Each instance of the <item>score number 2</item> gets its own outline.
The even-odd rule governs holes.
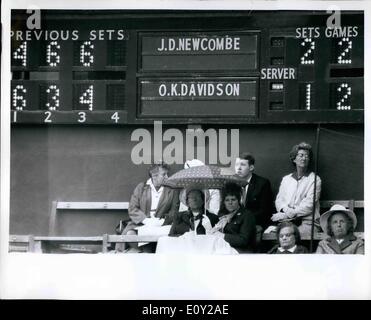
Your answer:
[[[338,49],[337,54],[338,54],[336,62],[339,64],[351,64],[352,62],[351,56],[352,46],[352,41],[348,38],[343,38],[337,42]],[[306,38],[301,42],[302,50],[302,54],[300,58],[300,63],[303,65],[308,65],[306,64],[314,65],[315,61],[314,57],[314,53],[316,48],[315,40],[311,38]]]

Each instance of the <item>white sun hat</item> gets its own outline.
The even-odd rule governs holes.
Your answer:
[[[355,213],[352,211],[339,204],[334,204],[330,209],[330,210],[322,214],[320,218],[320,223],[322,230],[326,233],[327,233],[328,219],[336,212],[341,212],[346,214],[353,222],[353,227],[356,228],[357,223],[357,219]]]

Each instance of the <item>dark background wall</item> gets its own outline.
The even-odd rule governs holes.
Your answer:
[[[47,235],[52,201],[128,201],[136,184],[147,179],[147,165],[134,165],[131,160],[131,150],[138,142],[130,142],[130,136],[135,127],[77,126],[60,126],[50,127],[19,125],[11,129],[11,192],[10,215],[10,234],[21,234]],[[364,194],[363,125],[327,125],[321,131],[319,169],[319,174],[323,182],[321,199],[336,199],[341,200],[350,199],[363,200]],[[269,178],[272,184],[274,193],[277,193],[281,177],[292,170],[288,155],[292,145],[305,140],[314,146],[316,131],[316,125],[286,125],[250,125],[232,126],[240,129],[240,151],[249,151],[256,156],[256,173]],[[125,212],[113,212],[101,211],[80,212],[60,211],[57,220],[57,235],[100,235],[104,233],[113,233],[118,220],[126,214]],[[183,167],[175,164],[172,168],[172,173]],[[183,132],[187,128],[178,126]],[[151,132],[153,127],[147,127]]]

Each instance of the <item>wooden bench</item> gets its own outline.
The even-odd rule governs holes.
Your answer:
[[[48,251],[48,246],[56,247],[57,246],[64,245],[65,247],[58,248],[58,251],[62,251],[65,250],[69,252],[77,252],[94,253],[88,249],[76,248],[72,245],[97,245],[102,246],[103,240],[103,236],[89,237],[81,237],[47,236],[18,235],[10,235],[9,240],[9,252],[27,252],[40,253]]]
[[[355,210],[353,209],[363,209],[364,207],[364,201],[362,200],[326,200],[324,201],[320,201],[320,207],[322,212],[326,211],[331,208],[334,204],[339,204],[353,211]],[[276,234],[277,233],[274,232],[270,233],[263,233],[262,240],[267,241],[272,241],[276,240]],[[326,235],[322,232],[315,232],[314,235],[314,240],[322,240],[325,236]],[[301,238],[303,240],[311,240],[311,235],[309,234],[307,235],[302,235]],[[364,238],[364,233],[362,232],[355,232],[355,235],[360,236],[358,237]]]
[[[10,235],[9,238],[9,252],[33,252],[35,251],[35,247],[34,236],[32,235]]]
[[[105,234],[103,235],[103,239],[102,252],[104,253],[108,252],[112,244],[120,243],[139,242],[157,242],[158,240],[161,236],[148,236],[128,235],[113,235]]]
[[[102,246],[102,252],[108,252],[109,247],[113,244],[117,243],[138,242],[157,242],[159,236],[116,235],[104,234],[103,236],[85,237],[54,236],[55,229],[57,210],[61,209],[64,210],[128,210],[129,202],[66,202],[54,201],[50,221],[49,236],[15,235],[10,235],[9,242],[9,252],[44,252],[48,246],[53,246],[57,247],[68,252],[84,252],[82,247],[76,249],[75,245],[97,245]],[[326,201],[320,201],[321,211],[328,209],[335,204],[340,204],[352,210],[357,209],[364,208],[364,201],[344,200],[337,201],[335,200],[328,200]],[[276,233],[261,233],[257,235],[257,243],[261,239],[265,241],[276,241]],[[322,240],[326,234],[323,233],[315,233],[314,240]],[[310,240],[310,235],[304,235],[301,240]],[[357,236],[363,238],[364,232],[355,232]],[[85,252],[92,252],[86,249]]]
[[[60,210],[128,210],[129,202],[71,202],[57,201],[53,201],[52,206],[50,217],[49,226],[49,236],[52,236],[56,234],[56,229],[57,211]]]

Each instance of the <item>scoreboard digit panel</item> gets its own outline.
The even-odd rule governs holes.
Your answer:
[[[364,121],[364,24],[362,12],[341,12],[341,26],[327,26],[329,13],[300,11],[280,12],[217,12],[203,16],[199,13],[189,12],[102,11],[94,10],[87,12],[76,10],[67,11],[47,10],[42,12],[42,29],[29,30],[26,26],[27,15],[25,11],[13,10],[11,38],[11,106],[13,123],[59,124],[132,124],[149,123],[156,119],[169,123],[285,123],[342,122],[359,123]]]

